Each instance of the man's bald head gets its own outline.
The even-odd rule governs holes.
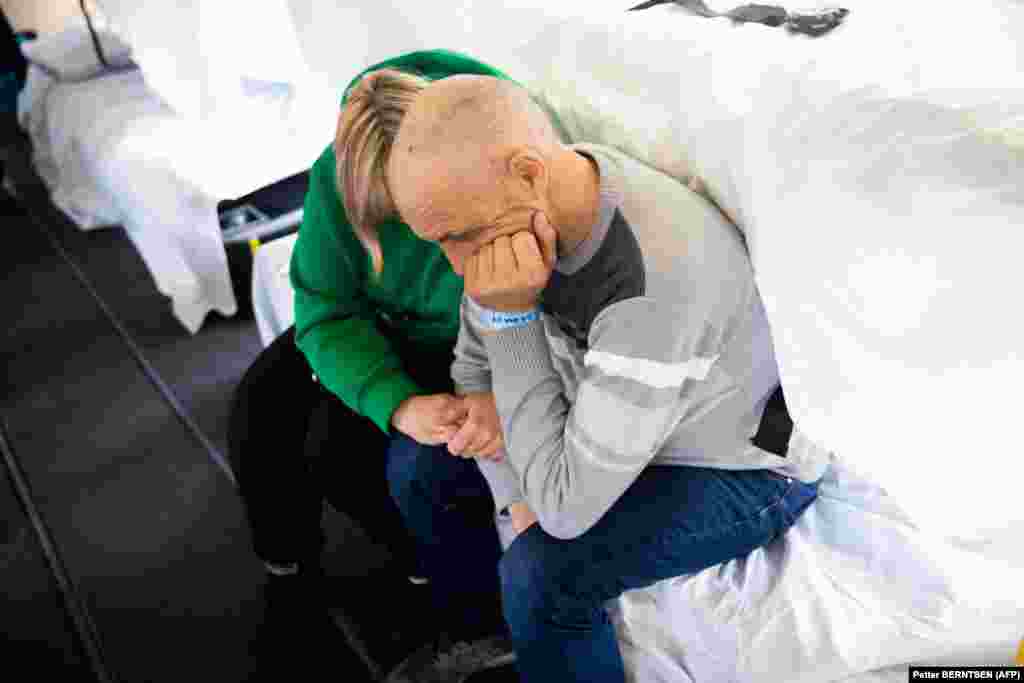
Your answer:
[[[546,160],[560,148],[560,142],[547,116],[522,87],[508,81],[488,76],[457,75],[435,81],[418,94],[405,115],[391,151],[388,173],[392,198],[405,221],[429,238],[433,227],[445,225],[469,203],[487,203],[495,200],[509,171],[507,163],[517,152],[528,149]]]

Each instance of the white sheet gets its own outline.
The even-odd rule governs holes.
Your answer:
[[[631,591],[609,604],[631,681],[639,683],[822,683],[830,680],[866,683],[906,680],[906,664],[1012,664],[1018,643],[1024,638],[1024,607],[1020,587],[1024,581],[1024,545],[1010,536],[975,550],[915,527],[904,510],[881,487],[837,458],[822,481],[819,498],[782,539],[747,556],[690,576],[665,581],[643,590]],[[288,267],[296,236],[292,235],[260,246],[254,258],[253,298],[261,339],[266,346],[293,323],[293,292],[288,281]],[[506,521],[497,525],[506,548],[513,537]]]
[[[837,460],[822,482],[820,497],[782,539],[747,556],[688,578],[669,580],[643,591],[629,592],[618,601],[616,624],[635,681],[838,681],[868,673],[906,676],[906,664],[1012,664],[1024,627],[1024,607],[1012,590],[1024,572],[1024,556],[1018,547],[1016,562],[1005,563],[966,552],[945,540],[913,528],[890,498],[875,484]]]
[[[37,170],[50,190],[53,201],[82,229],[122,223],[153,276],[158,291],[171,298],[174,314],[191,334],[196,332],[211,309],[229,317],[237,311],[216,211],[217,201],[241,196],[287,176],[306,170],[330,141],[338,106],[335,94],[325,89],[251,81],[240,82],[236,99],[224,99],[216,115],[201,120],[182,117],[150,89],[139,71],[110,75],[80,83],[57,83],[36,68],[30,68],[26,87],[19,98],[19,120],[32,139]]]

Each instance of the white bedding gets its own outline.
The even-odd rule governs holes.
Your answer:
[[[747,556],[690,576],[665,581],[643,590],[631,591],[609,604],[631,681],[639,683],[820,683],[843,680],[852,683],[903,683],[907,664],[1012,664],[1018,643],[1024,638],[1024,545],[1010,536],[978,552],[918,528],[884,489],[837,458],[822,481],[819,498],[782,539]],[[296,234],[260,246],[254,260],[253,301],[264,346],[293,323],[293,293],[288,280],[288,266]],[[511,539],[509,527],[497,523],[506,548]]]
[[[1020,387],[1024,382],[1024,321],[1015,313],[1024,275],[1018,264],[1024,242],[1024,92],[1016,85],[1024,68],[1024,45],[1009,27],[1024,22],[1024,6],[993,0],[971,3],[969,12],[947,11],[935,2],[858,0],[842,28],[818,41],[791,37],[779,30],[690,17],[675,7],[654,8],[643,16],[587,15],[553,23],[526,40],[525,54],[548,57],[531,82],[567,123],[571,138],[612,144],[680,179],[696,173],[744,232],[771,324],[788,404],[803,432],[882,481],[922,525],[973,540],[1024,534],[1024,507],[1014,503],[1024,471],[1017,426]],[[951,35],[963,46],[985,45],[966,59],[950,46]]]
[[[83,230],[121,223],[144,260],[160,292],[171,298],[174,314],[191,334],[197,332],[209,310],[229,316],[237,311],[216,211],[217,201],[238,197],[308,168],[329,141],[337,110],[336,95],[328,90],[298,89],[293,85],[242,80],[235,97],[222,99],[216,115],[202,120],[181,116],[150,88],[138,70],[102,76],[79,83],[56,82],[41,70],[30,66],[26,87],[19,99],[19,121],[32,140],[37,171],[50,190],[53,201]]]

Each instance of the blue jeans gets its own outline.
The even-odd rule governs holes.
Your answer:
[[[614,629],[604,609],[604,603],[632,589],[648,586],[661,580],[695,572],[748,554],[784,533],[817,496],[817,485],[791,480],[765,470],[739,471],[691,467],[649,466],[593,528],[573,540],[558,540],[535,524],[516,538],[499,563],[505,614],[516,648],[522,680],[531,683],[545,681],[601,683],[626,680]]]
[[[450,455],[444,446],[426,447],[404,436],[396,436],[388,452],[387,471],[392,494],[417,542],[432,582],[438,613],[452,625],[484,632],[493,595],[500,589],[505,621],[515,644],[522,681],[529,683],[552,681],[600,683],[626,680],[614,629],[604,609],[605,602],[628,591],[744,556],[784,533],[817,496],[817,484],[805,484],[764,470],[738,471],[691,467],[649,466],[594,527],[574,540],[561,540],[548,535],[537,523],[519,536],[502,556],[494,521],[493,499],[475,462]]]
[[[416,543],[418,556],[425,572],[430,579],[434,614],[440,621],[439,625],[455,639],[467,639],[496,634],[504,629],[497,567],[502,553],[495,523],[494,502],[488,486],[475,461],[451,455],[444,446],[426,446],[402,434],[393,437],[387,452],[386,473],[390,493]]]

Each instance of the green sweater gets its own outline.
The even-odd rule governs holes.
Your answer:
[[[464,283],[453,271],[438,245],[417,239],[406,224],[395,220],[377,226],[385,263],[381,279],[372,278],[370,255],[356,238],[338,194],[333,146],[329,144],[311,169],[302,222],[290,264],[290,280],[294,290],[295,340],[322,384],[356,412],[372,420],[384,433],[391,433],[390,418],[400,403],[411,396],[447,390],[452,352],[459,332],[459,308]],[[369,67],[347,86],[342,101],[343,106],[353,85],[366,72],[385,67],[411,71],[433,80],[455,74],[469,73],[508,78],[505,74],[461,54],[442,50],[410,53]]]

